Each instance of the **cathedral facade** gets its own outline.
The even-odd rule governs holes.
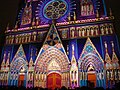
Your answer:
[[[9,26],[6,28],[5,35],[6,38],[2,52],[1,60],[0,77],[0,86],[7,85],[15,86],[36,87],[53,88],[64,86],[73,88],[77,87],[88,86],[92,85],[94,87],[102,87],[107,88],[107,87],[111,88],[116,83],[120,81],[120,65],[119,67],[120,52],[117,35],[116,36],[115,29],[113,23],[114,18],[111,11],[108,15],[106,9],[104,0],[26,0],[21,6],[20,12],[18,14],[16,24],[14,28],[10,30]]]

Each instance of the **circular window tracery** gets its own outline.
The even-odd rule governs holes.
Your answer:
[[[51,19],[58,19],[64,15],[67,11],[67,7],[68,7],[66,2],[62,0],[53,0],[49,2],[45,5],[43,14],[44,14],[46,18]]]

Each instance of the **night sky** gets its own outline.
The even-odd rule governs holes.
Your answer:
[[[15,22],[17,15],[19,7],[21,4],[22,1],[23,3],[23,0],[0,0],[0,47],[3,46],[4,38],[3,40],[4,36],[3,32],[4,32],[7,25],[9,22],[10,27],[13,28],[15,24]],[[120,41],[120,0],[105,0],[105,1],[107,5],[107,9],[111,8],[114,16],[115,16],[115,24],[114,22],[115,26],[115,29],[117,34],[119,38],[119,43]],[[0,51],[1,53],[1,49]]]

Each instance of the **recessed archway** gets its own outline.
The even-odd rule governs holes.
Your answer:
[[[19,88],[20,86],[24,86],[24,81],[25,75],[24,74],[20,74],[18,78],[18,84]]]
[[[96,72],[94,66],[90,63],[88,67],[87,76],[87,86],[89,87],[93,87],[91,88],[96,87],[96,79],[97,81]]]
[[[102,71],[104,67],[103,68],[103,63],[101,61],[99,57],[92,53],[88,53],[90,54],[86,54],[82,59],[81,57],[81,62],[79,62],[79,70],[81,71],[83,78],[80,78],[80,80],[81,84],[79,85],[83,86],[87,86],[94,87],[98,86],[98,84],[97,79],[99,81],[103,78],[99,78],[102,76],[103,72],[104,71]]]
[[[67,79],[63,81],[65,82],[61,82],[64,76],[65,79],[66,77],[69,73],[68,74],[69,66],[69,61],[65,53],[57,48],[52,46],[48,48],[40,55],[38,55],[38,56],[35,63],[35,68],[36,76],[44,76],[43,80],[39,79],[39,80],[37,79],[33,82],[37,84],[34,84],[37,86],[48,87],[50,88],[52,86],[50,86],[48,82],[47,82],[49,78],[49,74],[50,75],[55,75],[53,74],[51,73],[57,73],[59,74],[55,74],[56,76],[59,75],[58,76],[60,75],[59,81],[60,79],[61,84],[58,85],[61,86],[66,85],[67,81]],[[54,80],[57,80],[53,78],[51,78]],[[54,86],[51,88],[55,88],[55,86]],[[40,81],[40,84],[37,83]],[[68,76],[67,78],[69,78]],[[44,86],[43,84],[44,82]],[[68,84],[67,85],[68,87]]]
[[[10,85],[22,86],[26,86],[26,80],[28,67],[27,66],[27,62],[22,58],[20,57],[16,59],[11,63],[11,65],[10,72],[11,70],[10,75],[10,79],[11,77],[10,81]]]
[[[96,78],[97,80],[96,76],[96,72],[94,71],[89,71],[87,74],[87,86],[90,87],[96,87]]]
[[[36,61],[35,67],[35,71],[46,72],[48,72],[47,68],[50,62],[53,60],[57,63],[59,64],[59,65],[58,69],[60,67],[61,68],[61,72],[63,72],[69,70],[69,62],[67,57],[63,52],[56,48],[52,47],[51,47],[48,49],[43,53],[39,56],[38,57]]]

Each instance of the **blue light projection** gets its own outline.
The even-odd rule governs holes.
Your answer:
[[[92,46],[88,45],[86,48],[87,53],[88,52],[92,52],[93,50]]]

